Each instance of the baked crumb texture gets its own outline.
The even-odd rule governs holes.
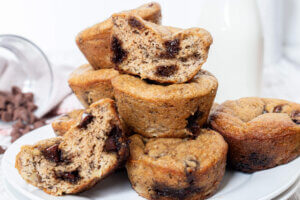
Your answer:
[[[203,125],[207,120],[211,106],[215,97],[218,85],[216,78],[206,71],[202,70],[189,82],[180,84],[161,85],[129,75],[120,75],[114,78],[112,81],[118,111],[121,117],[127,125],[129,129],[146,137],[181,137],[195,136]]]
[[[39,142],[34,145],[29,145],[23,146],[17,156],[15,165],[23,179],[29,183],[39,188],[52,195],[74,194],[86,190],[111,173],[128,157],[128,147],[124,132],[117,115],[114,106],[112,99],[103,99],[93,104],[81,115],[81,119],[76,126],[73,126],[64,136],[44,140]]]
[[[143,79],[148,79],[162,83],[183,83],[188,81],[194,77],[200,69],[202,65],[207,59],[209,48],[212,42],[212,37],[206,30],[199,28],[182,29],[158,25],[144,20],[139,16],[126,13],[119,13],[112,16],[113,25],[111,37],[111,46],[112,56],[111,60],[119,71],[139,76]]]
[[[110,39],[111,35],[111,31],[113,24],[111,18],[108,19],[100,23],[94,25],[84,30],[77,35],[76,40],[77,45],[86,58],[94,69],[111,68],[115,65],[111,62]],[[148,3],[141,6],[135,9],[123,12],[128,13],[142,17],[145,20],[155,23],[160,24],[161,20],[161,8],[158,3],[152,2],[153,3]]]
[[[148,199],[165,200],[195,200],[204,199],[214,194],[218,187],[222,179],[225,172],[227,149],[227,144],[221,135],[214,131],[207,129],[201,129],[199,136],[194,139],[166,138],[154,138],[148,139],[136,134],[130,137],[130,156],[126,165],[129,179],[134,190],[140,195]]]
[[[243,98],[233,101],[227,101],[216,108],[209,118],[211,127],[222,134],[229,145],[229,162],[232,167],[243,172],[253,172],[270,168],[286,163],[296,158],[300,155],[300,104],[278,99],[258,98]]]

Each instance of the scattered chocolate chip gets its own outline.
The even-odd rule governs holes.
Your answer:
[[[7,112],[2,112],[1,115],[1,120],[5,122],[9,122],[12,121],[13,116],[12,113],[10,113],[6,111]]]
[[[53,145],[49,147],[42,151],[43,154],[46,159],[50,161],[55,162],[57,163],[61,161],[61,150],[59,148],[59,144],[54,144],[56,145]]]
[[[32,130],[31,129],[31,128],[28,124],[27,127],[26,125],[24,129],[20,129],[19,132],[23,135],[24,135]]]
[[[5,109],[6,107],[6,98],[4,96],[0,96],[0,109]]]
[[[0,154],[1,154],[5,153],[6,149],[1,146],[0,147]]]
[[[28,111],[32,112],[36,110],[37,108],[37,106],[32,102],[28,102],[26,105]]]
[[[166,52],[162,53],[160,56],[161,58],[172,59],[170,58],[175,58],[175,56],[179,53],[180,49],[180,41],[179,39],[175,39],[173,40],[167,41],[164,43],[165,49],[166,47]]]
[[[34,97],[33,93],[29,92],[28,93],[24,93],[24,97],[27,101],[32,102],[33,102]]]
[[[297,124],[300,124],[300,111],[298,110],[294,111],[291,113],[291,115],[292,121]]]
[[[13,95],[21,94],[22,92],[20,88],[16,86],[13,86],[11,90]]]
[[[40,121],[36,121],[33,125],[34,129],[41,127],[45,125],[45,122],[42,120],[38,120]]]
[[[20,107],[25,101],[24,102],[25,98],[24,100],[22,93],[19,93],[15,95],[12,100],[14,107]]]
[[[158,66],[157,65],[155,74],[159,76],[168,77],[174,74],[178,69],[179,68],[175,65],[166,66],[162,65],[163,66]]]
[[[120,40],[115,36],[112,37],[111,45],[111,49],[113,53],[112,60],[113,63],[117,64],[123,62],[123,61],[127,56],[127,51],[126,51],[122,48],[122,44]]]
[[[56,173],[56,177],[65,181],[69,182],[73,184],[76,184],[80,179],[79,173],[78,170],[74,170],[76,171],[68,172],[58,172]]]
[[[282,111],[282,105],[278,105],[274,107],[273,112],[274,113],[281,113]]]
[[[94,117],[92,117],[94,116],[88,113],[83,113],[81,117],[80,123],[79,123],[77,127],[80,128],[86,129],[88,125],[89,124],[91,123]]]
[[[144,28],[143,24],[138,20],[134,17],[133,16],[129,18],[128,21],[129,25],[134,28],[136,28],[140,30],[140,29]]]
[[[203,116],[203,112],[202,112],[197,109],[197,110],[194,114],[189,116],[187,119],[187,123],[186,128],[191,132],[194,134],[196,134],[201,127],[200,126],[197,121],[199,121],[197,120]]]

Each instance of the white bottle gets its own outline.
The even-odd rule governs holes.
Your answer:
[[[213,73],[217,78],[219,82],[219,88],[217,94],[216,101],[220,103],[226,100],[250,96],[259,96],[263,56],[263,40],[258,9],[255,0],[206,0],[203,4],[199,12],[198,26],[206,29],[212,34],[214,41],[212,46],[211,46],[207,62],[204,64],[203,69],[206,69]]]

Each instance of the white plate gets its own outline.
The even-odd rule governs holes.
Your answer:
[[[26,200],[30,200],[17,191],[16,190],[13,186],[10,185],[6,179],[3,179],[3,182],[2,182],[5,189],[11,199],[12,200],[21,200],[19,199]],[[286,200],[292,196],[296,191],[299,188],[300,184],[300,179],[298,179],[290,188],[278,196],[271,200]]]
[[[56,197],[48,195],[42,191],[26,183],[20,176],[14,166],[15,162],[15,156],[19,151],[21,146],[27,144],[33,144],[37,141],[55,136],[53,131],[50,125],[35,130],[20,138],[6,151],[2,161],[2,168],[4,176],[11,186],[14,186],[17,191],[28,198],[34,200],[50,200],[59,199],[63,200],[90,199],[96,200],[101,199],[109,200],[124,199],[136,200],[144,198],[139,197],[131,187],[129,182],[126,176],[126,172],[122,171],[114,174],[98,184],[90,190],[87,191],[77,196],[73,196],[69,195],[61,197]],[[246,174],[239,172],[227,170],[224,178],[217,193],[209,199],[222,200],[240,200],[241,198],[244,200],[265,200],[273,198],[285,191],[296,182],[300,174],[300,157],[290,163],[271,169],[251,174]]]

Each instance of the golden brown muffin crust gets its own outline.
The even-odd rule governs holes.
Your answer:
[[[227,149],[227,145],[222,136],[215,132],[207,129],[202,129],[200,135],[195,139],[158,138],[146,139],[139,135],[134,135],[130,137],[130,157],[127,163],[127,170],[132,186],[140,195],[149,199],[201,199],[206,198],[215,192],[224,174]]]
[[[92,103],[104,98],[109,98],[114,99],[112,84],[111,86],[111,79],[119,75],[118,71],[111,69],[104,69],[94,70],[88,63],[79,67],[72,72],[70,76],[68,81],[69,85],[83,106],[87,108]]]
[[[76,38],[76,42],[79,48],[89,62],[93,67],[95,69],[107,68],[111,68],[114,66],[110,60],[110,41],[111,31],[113,24],[111,18],[110,18],[102,22],[94,25],[80,32]],[[135,9],[123,12],[128,12],[140,16],[144,19],[159,24],[161,20],[161,8],[158,3],[152,2],[153,3],[148,3],[141,6]]]
[[[221,133],[225,138],[229,145],[229,163],[236,169],[246,172],[251,172],[271,168],[281,164],[284,164],[296,158],[300,155],[300,113],[300,104],[278,99],[260,98],[248,97],[250,98],[243,98],[233,101],[227,101],[217,107],[209,118],[211,127]]]
[[[187,83],[180,84],[162,85],[154,84],[129,75],[121,75],[112,79],[112,84],[114,88],[114,93],[119,113],[122,118],[127,125],[132,128],[134,132],[141,134],[146,137],[185,137],[191,135],[196,134],[198,130],[206,121],[216,93],[218,84],[217,80],[209,73],[202,70],[198,74],[193,80]]]

